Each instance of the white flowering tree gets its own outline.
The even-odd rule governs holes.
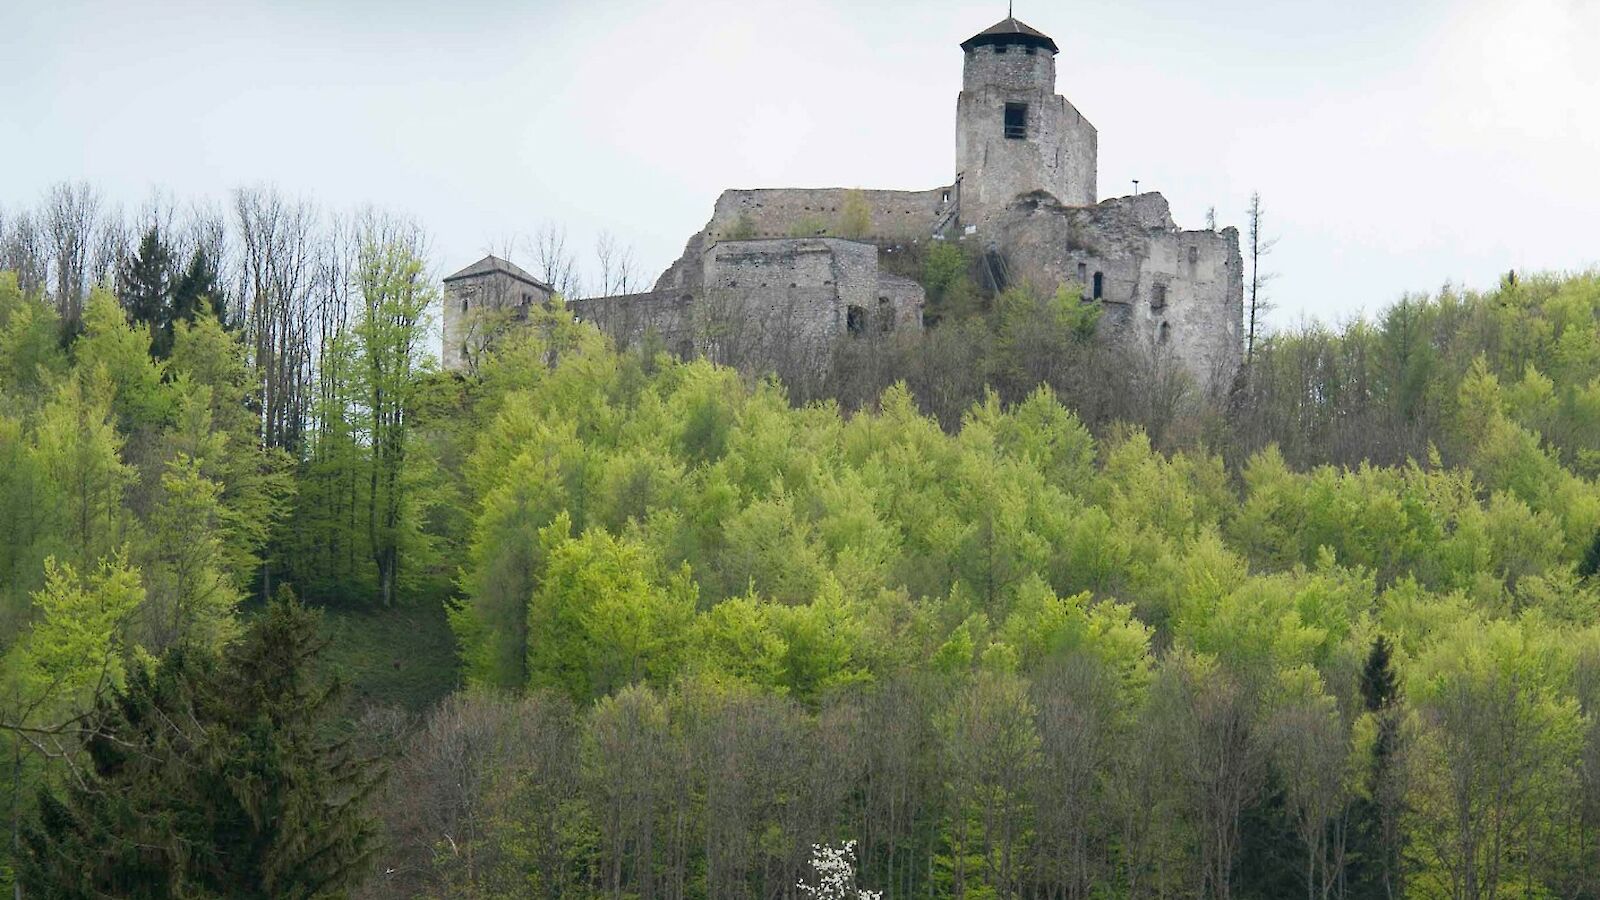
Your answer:
[[[798,886],[801,892],[814,900],[881,900],[883,893],[858,889],[855,883],[855,841],[851,840],[839,846],[827,844],[813,844],[812,873],[811,879],[799,882]]]

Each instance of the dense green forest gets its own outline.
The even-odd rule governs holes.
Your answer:
[[[466,377],[433,368],[430,313],[438,301],[418,228],[370,211],[332,223],[269,192],[242,192],[211,228],[148,224],[102,267],[32,252],[0,226],[0,468],[0,748],[7,758],[5,878],[25,897],[804,897],[817,845],[852,845],[859,884],[897,897],[1600,898],[1600,276],[1510,278],[1495,291],[1402,298],[1373,318],[1273,332],[1224,396],[1204,396],[1162,360],[1095,340],[1096,305],[1019,286],[983,285],[959,247],[935,246],[906,263],[928,288],[934,329],[846,343],[826,376],[792,384],[645,347],[622,352],[561,309],[536,310]]]

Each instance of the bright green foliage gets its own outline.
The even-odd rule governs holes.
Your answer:
[[[44,588],[34,594],[35,622],[7,652],[4,662],[8,700],[5,713],[7,722],[38,725],[93,698],[98,689],[120,682],[130,644],[128,638],[133,619],[146,595],[138,573],[117,556],[82,576],[69,564],[46,559]]]
[[[0,271],[0,393],[9,409],[40,396],[44,387],[66,369],[66,358],[59,346],[60,327],[53,309],[41,297],[24,295],[18,286],[15,273]]]
[[[929,323],[960,320],[978,313],[979,296],[977,287],[969,275],[970,263],[961,245],[952,242],[936,241],[928,247],[924,261],[921,281],[927,293],[928,305],[925,317]]]
[[[408,568],[427,565],[429,543],[420,526],[419,482],[428,464],[413,454],[410,415],[415,404],[423,358],[428,312],[438,294],[424,275],[424,264],[413,248],[399,241],[370,241],[361,249],[358,278],[362,302],[353,332],[358,346],[354,372],[365,406],[366,451],[370,454],[366,519],[370,554],[376,567],[377,599],[385,606],[395,603],[400,586],[402,550]]]
[[[43,508],[54,513],[46,527],[58,541],[63,558],[82,567],[109,556],[126,541],[132,517],[124,505],[125,495],[138,473],[120,459],[125,437],[118,432],[113,416],[113,386],[102,377],[85,377],[82,373],[63,382],[36,419],[28,452],[54,495],[44,499]],[[103,369],[95,369],[95,375],[103,375]]]
[[[1412,879],[1424,889],[1448,890],[1465,897],[1495,896],[1502,884],[1525,881],[1529,869],[1544,862],[1528,853],[1552,838],[1555,826],[1545,813],[1573,790],[1584,722],[1576,699],[1566,694],[1571,662],[1559,636],[1531,622],[1483,621],[1468,617],[1451,629],[1431,650],[1418,659],[1407,689],[1422,718],[1419,752],[1438,762],[1416,773],[1411,827],[1434,866]]]
[[[204,476],[198,461],[180,452],[162,476],[159,499],[148,521],[145,571],[151,600],[144,610],[139,643],[154,653],[178,643],[220,646],[234,634],[234,609],[241,596],[241,575],[228,569],[234,561],[224,550],[223,542],[231,533],[225,526],[221,485]]]
[[[570,520],[564,513],[539,533],[545,563],[529,611],[528,669],[531,687],[559,687],[579,697],[603,695],[643,680],[666,681],[681,667],[686,634],[695,606],[694,584],[683,574],[659,583],[648,549],[625,539],[619,540],[602,531],[592,530],[577,538],[570,537]]]
[[[73,354],[81,370],[103,372],[112,387],[113,405],[120,427],[125,431],[158,428],[168,423],[171,412],[171,398],[161,382],[165,365],[149,357],[150,336],[147,330],[128,323],[116,298],[102,288],[91,292],[84,315],[84,333],[73,345]]]
[[[59,645],[140,674],[139,658],[178,647],[194,661],[239,638],[238,601],[285,581],[319,602],[444,602],[468,687],[406,741],[409,796],[385,800],[397,849],[394,893],[514,897],[545,889],[630,896],[785,896],[806,870],[810,844],[857,836],[863,881],[899,896],[1337,896],[1587,896],[1595,893],[1600,689],[1600,484],[1600,281],[1531,279],[1492,294],[1407,299],[1372,321],[1272,336],[1221,408],[1161,367],[1093,341],[1099,305],[1013,286],[981,310],[962,246],[933,241],[919,257],[937,329],[880,343],[895,358],[901,383],[831,399],[710,364],[615,349],[561,308],[534,308],[463,376],[433,372],[424,358],[430,288],[409,235],[369,221],[348,286],[355,303],[321,333],[295,455],[262,450],[253,364],[242,343],[204,310],[173,322],[170,358],[152,363],[147,340],[103,291],[90,300],[82,338],[58,351],[51,312],[0,276],[0,643],[11,684],[39,689],[34,651]],[[89,711],[94,688],[68,679],[36,721],[59,724]],[[213,695],[139,685],[122,695],[187,709]],[[263,778],[299,784],[249,740],[228,746]],[[36,753],[13,767],[12,789],[65,771]],[[90,606],[105,595],[131,610],[112,629]]]
[[[870,204],[861,190],[851,190],[846,192],[840,211],[840,218],[837,234],[842,237],[854,239],[866,238],[872,234],[873,225]]]

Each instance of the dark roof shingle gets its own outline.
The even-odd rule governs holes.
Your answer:
[[[493,255],[489,255],[467,267],[442,279],[447,282],[470,277],[501,272],[542,289],[553,292],[553,288],[513,263]]]
[[[1050,37],[1011,16],[1003,20],[963,42],[961,46],[963,50],[970,50],[978,46],[1002,44],[1042,47],[1053,53],[1058,52],[1058,47]]]

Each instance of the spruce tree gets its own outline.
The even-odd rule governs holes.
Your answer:
[[[1380,634],[1374,640],[1361,675],[1360,689],[1366,711],[1374,717],[1377,733],[1371,751],[1365,791],[1351,806],[1349,885],[1349,897],[1390,900],[1401,895],[1400,874],[1402,836],[1400,832],[1401,796],[1398,774],[1398,755],[1401,749],[1398,677],[1393,667],[1392,644]]]
[[[28,896],[44,898],[131,897],[314,898],[340,896],[360,879],[376,846],[376,826],[362,808],[378,780],[379,767],[323,736],[319,727],[336,695],[336,686],[317,675],[315,660],[322,646],[316,616],[290,598],[280,597],[224,656],[180,646],[151,667],[138,670],[98,708],[81,778],[70,781],[64,797],[43,792],[37,814],[24,833],[20,874]]]
[[[1591,578],[1600,576],[1600,531],[1597,531],[1579,565],[1578,572],[1581,577]]]
[[[226,323],[224,304],[216,266],[204,248],[197,248],[191,257],[187,267],[175,278],[172,290],[171,315],[168,330],[178,321],[192,323],[203,306],[209,309],[218,321]]]
[[[144,233],[136,253],[124,263],[119,274],[120,299],[130,319],[136,324],[143,326],[151,335],[151,353],[162,358],[170,345],[172,291],[174,276],[171,250],[161,238],[158,228],[152,226]]]

